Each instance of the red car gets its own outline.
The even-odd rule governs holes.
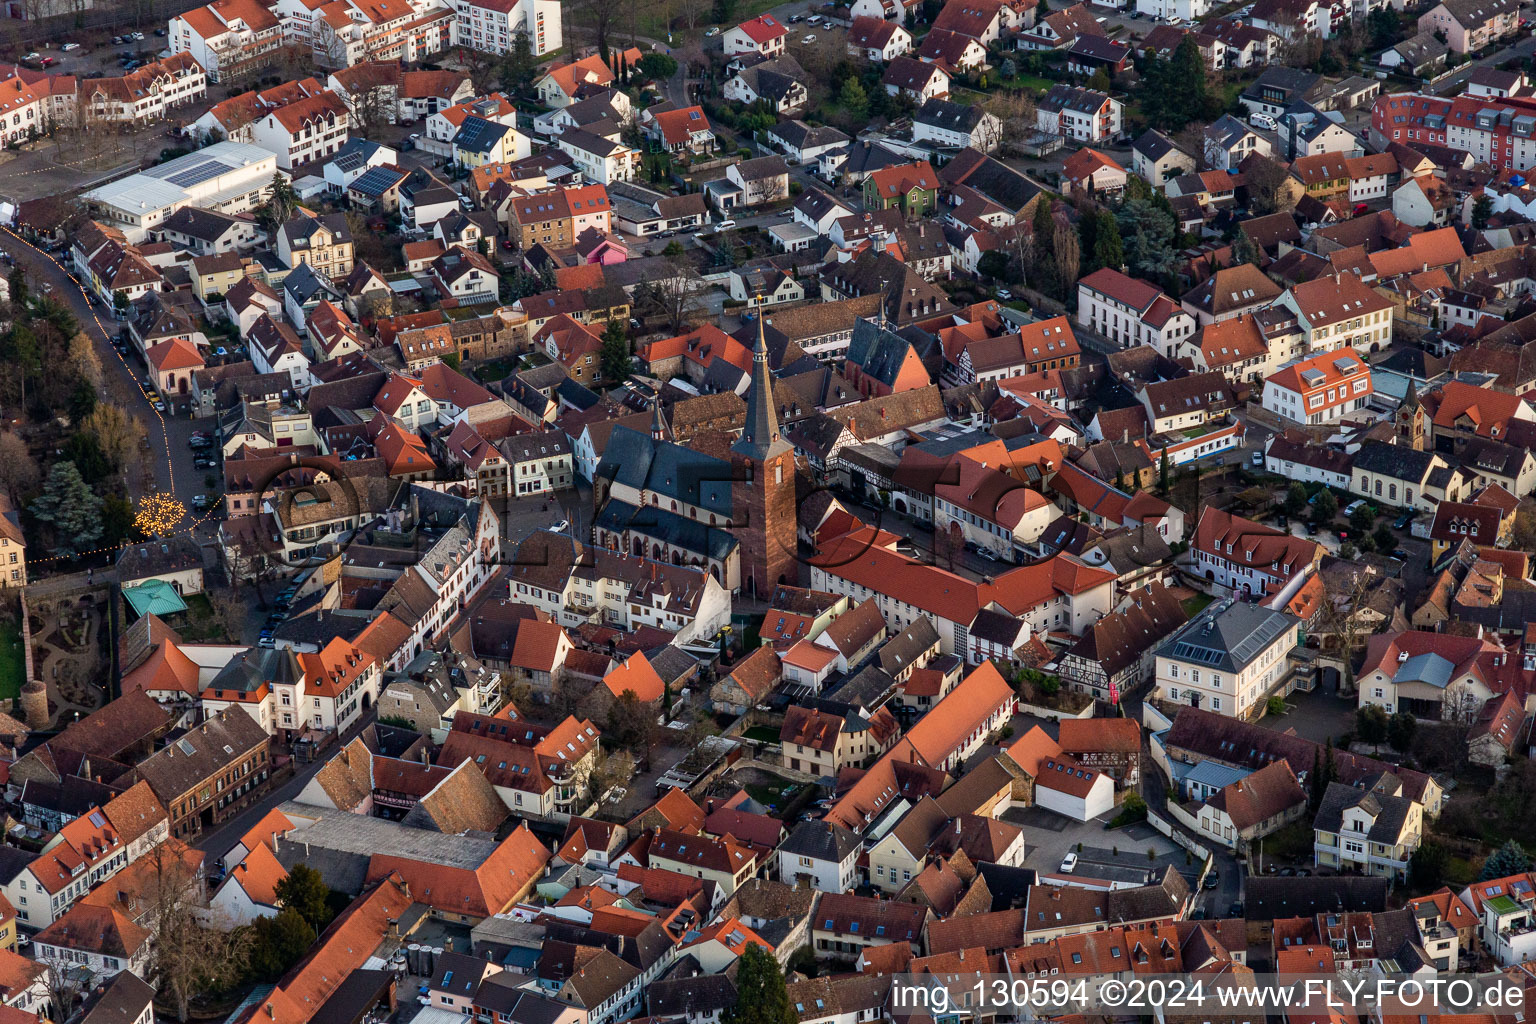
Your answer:
[[[44,69],[58,62],[57,59],[51,56],[45,56],[41,58],[40,64]]]
[[[1354,216],[1360,216],[1369,212],[1369,206],[1365,203],[1358,203],[1354,208]]]

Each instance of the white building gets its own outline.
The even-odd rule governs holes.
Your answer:
[[[1078,323],[1114,341],[1129,345],[1148,345],[1169,358],[1174,357],[1181,343],[1194,334],[1196,319],[1155,286],[1111,268],[1103,268],[1078,281],[1078,309],[1075,316]]]
[[[1364,409],[1373,393],[1370,367],[1352,351],[1337,350],[1312,356],[1282,368],[1265,380],[1262,398],[1263,408],[1290,422],[1317,425],[1333,423],[1343,416]]]
[[[1157,698],[1238,718],[1250,718],[1260,713],[1269,696],[1289,693],[1294,685],[1288,654],[1299,642],[1299,620],[1293,615],[1244,602],[1222,601],[1209,606],[1157,650],[1154,689]]]
[[[528,47],[534,56],[541,56],[563,47],[561,8],[560,0],[452,0],[457,16],[454,26],[454,45],[497,54],[505,53],[521,34],[526,37]]]
[[[172,214],[183,207],[192,206],[233,214],[248,212],[266,200],[278,169],[277,154],[264,148],[234,142],[222,142],[92,189],[82,197],[100,220],[120,230],[129,243],[140,244]]]

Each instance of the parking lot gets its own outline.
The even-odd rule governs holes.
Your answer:
[[[1103,826],[1119,809],[1087,822],[1078,822],[1039,806],[1012,809],[1004,813],[1003,819],[1024,829],[1027,848],[1025,865],[1043,873],[1057,873],[1068,854],[1077,853],[1078,860],[1073,873],[1080,876],[1141,884],[1151,875],[1161,876],[1166,867],[1173,866],[1194,886],[1201,866],[1186,856],[1185,851],[1147,824],[1141,823],[1110,831]]]

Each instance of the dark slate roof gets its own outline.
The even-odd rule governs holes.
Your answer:
[[[1367,442],[1355,453],[1352,464],[1353,468],[1386,475],[1398,479],[1418,481],[1423,479],[1428,472],[1434,459],[1434,452],[1419,451],[1406,446],[1380,442]]]
[[[1288,877],[1251,876],[1245,880],[1245,919],[1252,921],[1265,921],[1313,915],[1317,913],[1360,912],[1380,913],[1385,910],[1389,881],[1382,877],[1344,876],[1292,878]]]
[[[955,132],[968,132],[974,129],[980,122],[985,113],[980,106],[957,103],[934,98],[930,98],[919,108],[914,118],[915,123],[932,126]]]
[[[595,474],[606,480],[653,492],[663,498],[673,498],[727,517],[732,513],[731,485],[732,469],[728,462],[674,443],[654,441],[649,435],[625,426],[618,426],[613,429]]]
[[[779,853],[807,857],[818,860],[840,863],[860,847],[860,840],[857,835],[837,824],[818,820],[801,823],[779,847]]]

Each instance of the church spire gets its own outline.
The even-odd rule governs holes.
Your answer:
[[[757,312],[758,334],[754,349],[750,384],[747,395],[747,412],[745,426],[741,437],[732,447],[732,451],[760,462],[791,450],[791,446],[782,439],[775,410],[772,376],[769,369],[763,321],[764,308],[759,301]]]
[[[665,440],[665,425],[662,412],[659,385],[652,399],[652,412],[651,435],[653,440],[660,441]]]

